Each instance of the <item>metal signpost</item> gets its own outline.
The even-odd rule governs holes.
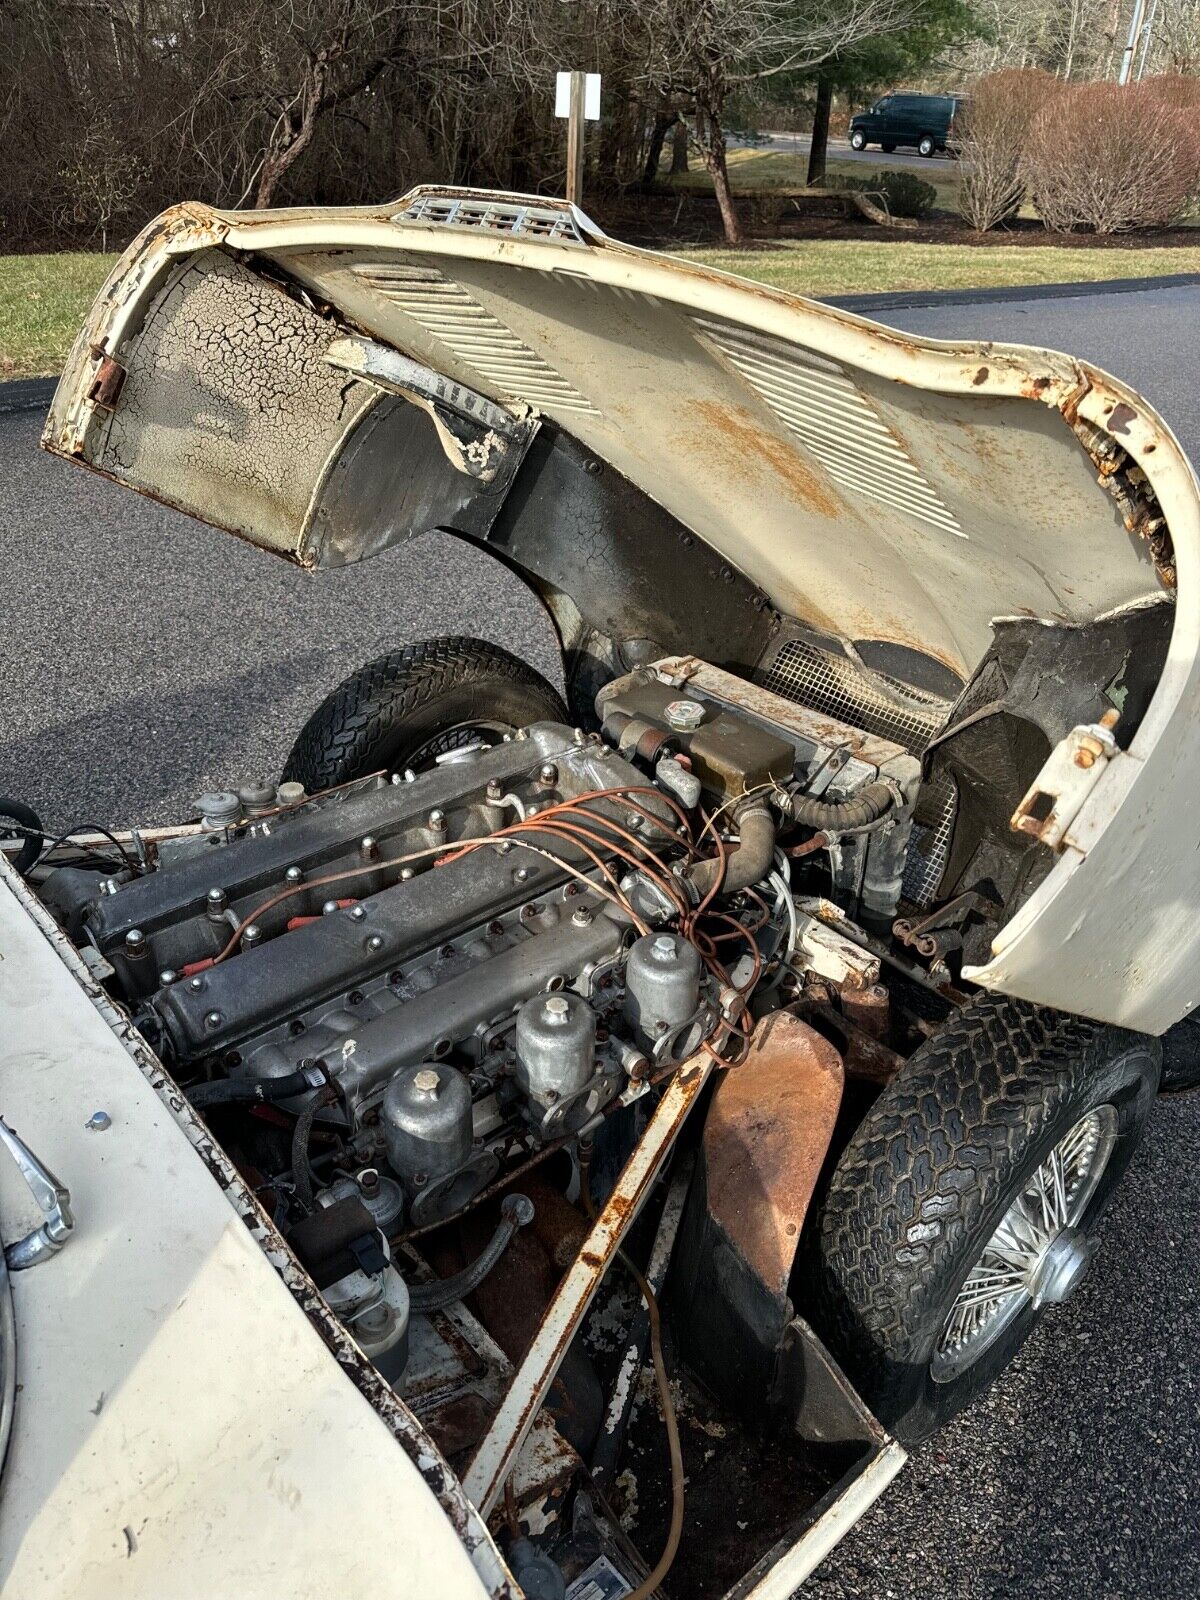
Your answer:
[[[599,121],[601,75],[574,71],[559,71],[556,76],[555,116],[568,122],[566,197],[571,204],[581,204],[584,160],[584,121]]]

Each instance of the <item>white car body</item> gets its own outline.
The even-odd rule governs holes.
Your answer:
[[[62,377],[43,440],[47,447],[309,567],[361,559],[407,533],[331,526],[326,505],[356,430],[388,390],[367,369],[399,353],[484,396],[521,424],[556,423],[694,533],[781,612],[853,644],[865,638],[919,651],[962,681],[987,649],[993,618],[1017,614],[1081,624],[1143,606],[1174,604],[1169,653],[1149,707],[1127,749],[1086,728],[1087,761],[1065,740],[1038,780],[1055,805],[1054,864],[968,977],[985,988],[1157,1034],[1196,1004],[1194,912],[1200,868],[1190,816],[1200,765],[1200,487],[1173,435],[1138,394],[1085,364],[1044,350],[915,340],[813,302],[617,244],[563,204],[420,190],[387,207],[249,214],[176,207],[134,241],[97,301]],[[62,1255],[12,1278],[19,1388],[0,1510],[0,1588],[21,1600],[291,1596],[500,1597],[518,1592],[490,1532],[498,1465],[473,1503],[426,1433],[337,1323],[235,1169],[30,890],[0,861],[0,1115],[71,1189],[77,1227]],[[783,1600],[902,1466],[905,1452],[881,1432],[873,1452],[737,1595]],[[8,1244],[39,1221],[24,1183],[0,1154],[0,1230]],[[545,595],[565,640],[577,622],[569,596]],[[530,1430],[527,1405],[496,1458],[506,1465]],[[491,472],[487,451],[462,472]]]

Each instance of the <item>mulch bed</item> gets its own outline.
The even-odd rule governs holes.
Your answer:
[[[781,243],[814,240],[891,240],[962,247],[1025,246],[1121,249],[1189,247],[1200,245],[1200,228],[1181,228],[1137,231],[1111,235],[1050,233],[1033,219],[1017,219],[1006,228],[979,235],[953,213],[935,211],[915,228],[892,229],[847,217],[837,203],[806,205],[803,216],[792,209],[772,228],[755,227],[753,196],[744,193],[738,197],[738,210],[745,236],[739,249],[769,249]],[[664,249],[707,248],[723,244],[724,236],[715,199],[701,192],[664,190],[585,196],[584,209],[604,230],[629,243]]]

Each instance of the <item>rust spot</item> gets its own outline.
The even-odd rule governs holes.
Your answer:
[[[1079,383],[1061,403],[1060,410],[1066,421],[1074,428],[1078,419],[1078,408],[1091,389],[1091,382],[1085,377],[1081,377]]]
[[[711,458],[718,439],[724,439],[729,445],[728,469],[750,488],[757,487],[761,479],[760,467],[765,464],[785,484],[791,497],[808,509],[830,520],[836,520],[845,515],[845,507],[828,482],[808,465],[797,448],[768,430],[762,421],[747,408],[726,405],[717,401],[701,401],[694,407],[716,433],[703,429],[687,442],[697,455]]]
[[[981,366],[976,373],[972,381],[975,386],[983,385],[987,380],[989,376],[989,370],[987,366]]]
[[[1134,409],[1122,401],[1114,407],[1109,418],[1109,427],[1112,432],[1128,436],[1130,423],[1138,420],[1138,415]]]

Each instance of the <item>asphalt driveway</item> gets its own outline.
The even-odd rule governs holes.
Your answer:
[[[314,578],[36,451],[39,415],[0,415],[0,552],[5,588],[0,647],[0,792],[27,799],[56,827],[175,819],[197,792],[277,770],[305,714],[351,666],[402,641],[455,630],[485,634],[553,673],[554,646],[548,625],[518,580],[464,546],[435,537],[361,567]],[[1105,1225],[1105,1249],[1075,1299],[1044,1324],[986,1400],[923,1449],[878,1506],[832,1556],[805,1592],[825,1600],[1003,1600],[1016,1596],[1050,1600],[1193,1600],[1200,1591],[1196,1496],[1200,1475],[1200,1376],[1195,1345],[1200,1297],[1200,1095],[1163,1103]],[[1200,288],[1189,284],[1133,293],[890,306],[870,314],[934,336],[975,335],[1061,346],[1128,378],[1161,409],[1195,459],[1200,459],[1200,406],[1194,380],[1200,343]]]

